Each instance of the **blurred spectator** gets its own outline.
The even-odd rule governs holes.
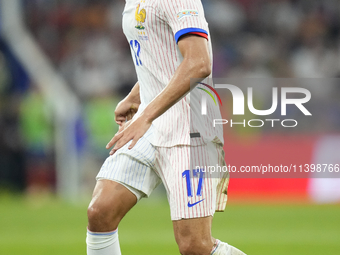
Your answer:
[[[102,95],[87,101],[84,108],[85,120],[89,136],[89,146],[93,154],[101,161],[107,157],[107,151],[104,145],[108,143],[108,142],[112,137],[118,130],[118,126],[115,122],[114,110],[119,101],[117,97],[113,97],[105,95]]]
[[[20,100],[18,94],[11,91],[11,82],[12,82],[10,70],[8,66],[8,62],[2,50],[4,49],[2,42],[1,41],[0,60],[0,189],[8,189],[14,191],[22,191],[25,187],[25,169],[24,162],[23,143],[22,145],[19,129],[18,120]]]
[[[22,139],[25,145],[26,158],[25,162],[27,170],[26,176],[27,188],[29,193],[48,191],[54,186],[55,176],[53,154],[53,141],[52,118],[51,110],[48,108],[50,104],[47,104],[39,91],[35,86],[31,86],[31,90],[23,96],[20,111],[20,124]]]
[[[131,59],[129,45],[127,44],[121,28],[121,15],[124,3],[117,1],[84,1],[48,1],[49,3],[41,3],[41,1],[26,1],[25,9],[26,13],[27,23],[30,29],[36,37],[41,47],[50,58],[80,98],[85,99],[108,92],[113,93],[117,92],[123,84],[130,84],[131,88],[136,81],[136,77]]]

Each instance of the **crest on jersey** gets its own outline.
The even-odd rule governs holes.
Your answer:
[[[144,8],[140,10],[140,4],[138,4],[138,6],[136,8],[135,14],[135,18],[137,22],[137,25],[134,27],[139,30],[143,30],[146,28],[143,25],[143,24],[145,21],[146,16],[146,12]]]

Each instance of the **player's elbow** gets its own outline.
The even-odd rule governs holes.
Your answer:
[[[197,73],[197,77],[200,78],[205,78],[209,76],[210,76],[211,72],[212,72],[211,65],[209,60],[200,60],[202,61],[197,61],[196,67],[195,68]]]

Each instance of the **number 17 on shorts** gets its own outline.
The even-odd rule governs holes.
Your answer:
[[[187,205],[189,208],[194,206],[200,203],[206,199],[202,198],[202,193],[204,181],[204,172],[201,171],[196,169],[192,169],[194,170],[185,170],[182,174],[182,176],[186,181],[187,194],[188,198],[192,198],[194,195],[199,197],[201,199],[200,200],[193,203],[192,204],[189,200]],[[195,182],[197,182],[196,186]]]

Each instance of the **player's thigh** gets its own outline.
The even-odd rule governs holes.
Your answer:
[[[124,185],[128,188],[131,188],[133,192],[136,191],[137,200],[139,200],[143,197],[148,197],[157,186],[161,180],[154,170],[155,153],[155,149],[143,135],[139,140],[135,146],[131,149],[128,148],[131,141],[118,150],[117,152],[106,159],[97,176],[96,179],[99,180],[103,179],[115,181]]]
[[[202,251],[202,254],[209,254],[214,243],[214,240],[211,235],[212,215],[207,217],[177,220],[173,221],[173,226],[175,238],[180,250],[197,250]]]
[[[100,232],[111,231],[115,229],[118,225],[120,221],[125,215],[137,202],[137,196],[128,189],[123,185],[115,181],[102,179],[97,181],[90,204],[88,210],[89,226],[89,230],[96,232]]]

